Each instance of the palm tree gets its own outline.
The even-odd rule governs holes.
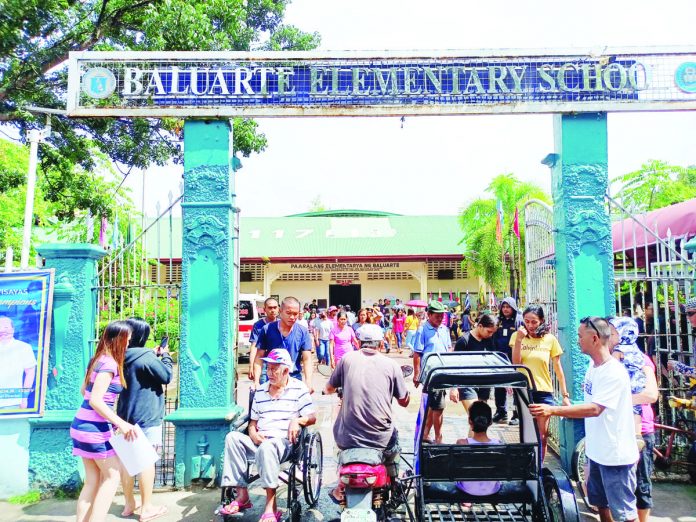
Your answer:
[[[521,288],[524,280],[524,233],[522,209],[525,203],[531,199],[538,199],[550,203],[550,196],[534,183],[520,181],[511,173],[496,176],[485,191],[493,197],[476,199],[462,210],[459,219],[464,238],[459,242],[464,245],[464,255],[467,268],[478,276],[499,295],[503,295],[506,289],[512,293]],[[501,202],[503,215],[502,236],[502,245],[496,237],[497,217],[497,201]],[[519,209],[519,225],[521,237],[519,242],[513,232],[514,213]],[[514,281],[507,282],[508,277]]]

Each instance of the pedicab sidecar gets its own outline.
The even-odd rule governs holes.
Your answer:
[[[542,466],[540,437],[536,423],[529,411],[530,391],[535,389],[533,379],[527,367],[511,364],[504,355],[494,352],[451,352],[442,354],[427,354],[424,359],[420,379],[424,392],[416,430],[414,452],[415,476],[414,480],[416,519],[420,521],[443,520],[483,520],[491,518],[510,521],[579,522],[579,517],[574,491],[566,474],[560,469],[552,469]],[[434,444],[423,441],[424,421],[428,411],[428,396],[436,391],[462,387],[503,387],[512,389],[514,404],[519,416],[519,426],[505,428],[516,442],[503,444],[459,445],[453,443]],[[479,482],[484,481],[498,481],[501,486],[498,492],[488,496],[470,495],[456,486],[457,481]]]

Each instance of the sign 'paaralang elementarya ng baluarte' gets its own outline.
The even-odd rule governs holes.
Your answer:
[[[504,51],[455,52],[323,53],[244,53],[182,52],[162,53],[96,52],[70,53],[68,112],[74,116],[280,116],[379,115],[666,110],[696,109],[696,48],[656,50],[604,50],[600,52]]]

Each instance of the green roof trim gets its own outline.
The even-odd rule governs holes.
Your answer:
[[[459,243],[462,237],[458,216],[417,216],[389,215],[388,216],[362,217],[293,216],[283,217],[240,217],[240,257],[244,259],[289,258],[392,257],[463,256],[463,248]],[[146,242],[149,258],[176,259],[181,258],[181,218],[172,218],[171,249],[168,218],[160,228],[160,247],[155,240],[157,227],[152,227]]]
[[[401,214],[397,214],[388,212],[365,210],[353,209],[347,209],[343,210],[331,210],[302,213],[290,215],[286,217],[385,217],[398,216]]]

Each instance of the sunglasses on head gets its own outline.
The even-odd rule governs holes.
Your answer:
[[[589,326],[596,332],[599,337],[601,337],[601,336],[597,328],[594,324],[591,317],[589,316],[580,319],[580,324],[584,324]]]

